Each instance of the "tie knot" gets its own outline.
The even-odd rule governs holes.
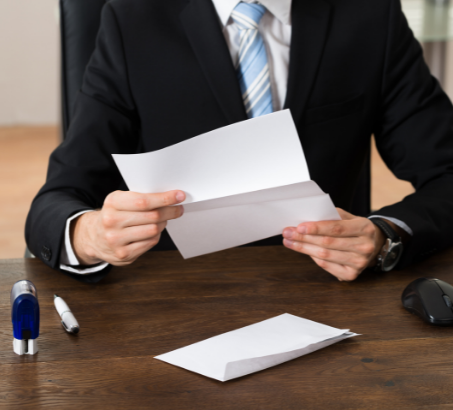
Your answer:
[[[234,9],[231,16],[233,20],[241,29],[248,30],[253,29],[257,30],[260,21],[266,11],[266,9],[263,5],[259,4],[252,4],[248,3],[240,2]]]

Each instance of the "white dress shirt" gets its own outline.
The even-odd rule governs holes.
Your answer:
[[[274,112],[281,110],[284,106],[286,96],[289,67],[291,32],[291,6],[292,0],[259,0],[261,4],[267,9],[259,24],[259,31],[266,47],[269,69]],[[234,66],[237,66],[240,42],[239,29],[231,17],[232,11],[241,0],[212,0],[218,15],[224,36],[229,49]],[[71,221],[82,214],[89,211],[84,211],[73,216],[66,221],[65,239],[60,256],[60,268],[74,273],[85,274],[96,272],[105,268],[108,264],[104,263],[90,267],[81,268],[72,248],[69,234]],[[404,229],[412,236],[412,231],[404,222],[388,217],[383,217]],[[252,0],[242,0],[247,3],[257,3]]]

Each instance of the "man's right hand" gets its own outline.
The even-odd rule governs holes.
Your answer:
[[[143,194],[126,191],[115,191],[107,196],[101,210],[85,213],[71,223],[71,241],[76,257],[82,265],[91,265],[103,262],[107,262],[113,265],[122,266],[130,264],[147,251],[156,245],[159,241],[161,233],[166,226],[168,220],[180,218],[184,214],[183,206],[171,206],[185,201],[185,194],[181,191],[172,191],[155,194]]]

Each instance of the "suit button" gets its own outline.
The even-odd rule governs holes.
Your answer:
[[[45,261],[50,261],[51,257],[52,257],[52,253],[50,249],[45,246],[42,247],[41,255]]]

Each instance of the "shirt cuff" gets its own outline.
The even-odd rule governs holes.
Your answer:
[[[70,229],[71,221],[75,219],[83,214],[88,212],[92,212],[94,210],[86,210],[78,213],[74,215],[67,219],[66,223],[65,234],[65,238],[60,254],[60,269],[74,273],[79,274],[88,274],[100,271],[104,269],[109,265],[105,262],[92,266],[86,267],[76,267],[81,266],[74,252],[70,239]]]
[[[411,236],[413,236],[413,232],[412,230],[407,224],[400,220],[395,218],[381,215],[373,215],[368,217],[369,219],[374,218],[380,218],[385,219],[393,223],[401,228],[405,231]]]

